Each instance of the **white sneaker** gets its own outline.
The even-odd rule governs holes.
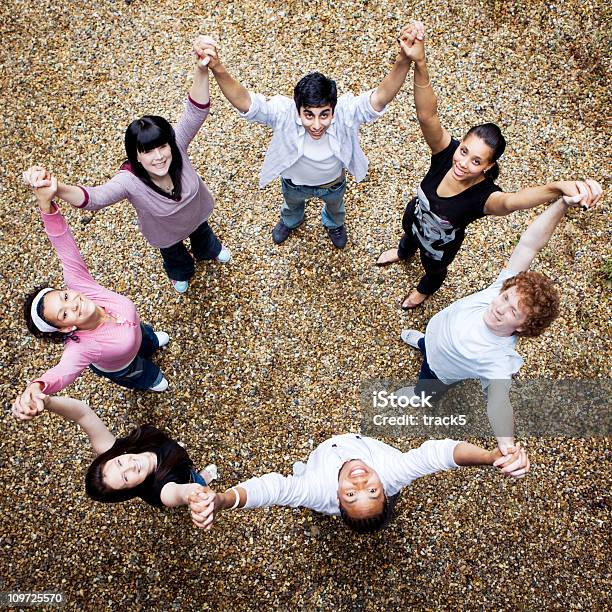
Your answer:
[[[162,379],[158,384],[151,387],[150,386],[148,390],[156,392],[163,392],[168,388],[169,384],[166,378],[162,376]]]
[[[179,281],[171,279],[172,284],[174,288],[177,292],[182,294],[186,292],[189,286],[189,282],[187,281]]]
[[[222,248],[219,254],[215,259],[217,262],[222,263],[227,263],[231,260],[232,256],[231,251],[224,245],[222,245]]]
[[[166,346],[169,342],[169,335],[165,332],[161,331],[159,332],[154,332],[156,337],[157,337],[159,348]]]
[[[214,464],[210,464],[203,468],[205,469],[199,473],[204,477],[203,471],[204,473],[205,471],[210,478],[208,479],[204,478],[207,485],[209,484],[218,478],[218,467]]]
[[[411,329],[409,330],[403,330],[400,335],[402,341],[415,349],[419,350],[418,342],[423,338],[424,338],[424,334],[416,330]]]

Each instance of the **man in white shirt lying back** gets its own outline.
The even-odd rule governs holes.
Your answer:
[[[298,462],[293,465],[293,476],[284,476],[274,472],[250,479],[219,494],[204,488],[190,499],[192,520],[197,527],[210,529],[218,512],[222,510],[273,506],[304,507],[329,515],[339,515],[349,527],[361,533],[373,532],[385,526],[392,518],[394,504],[401,489],[419,477],[461,466],[494,465],[505,475],[523,477],[529,471],[529,462],[523,449],[518,447],[505,458],[498,449],[489,451],[469,443],[450,440],[431,440],[405,453],[378,440],[355,434],[345,434],[332,437],[318,446],[310,455],[306,464]]]
[[[423,362],[416,387],[401,389],[401,395],[427,396],[437,400],[456,382],[466,379],[479,379],[488,397],[487,413],[497,439],[499,448],[504,455],[514,446],[514,420],[509,395],[512,376],[522,367],[523,360],[515,349],[518,337],[537,337],[557,318],[559,307],[559,297],[553,282],[539,273],[527,271],[538,252],[546,246],[556,227],[570,206],[581,205],[587,208],[601,198],[601,186],[595,181],[577,182],[580,194],[573,197],[565,196],[547,207],[528,227],[522,235],[507,264],[494,283],[484,290],[458,300],[432,317],[424,334],[416,330],[401,331],[401,340],[423,353]]]
[[[405,81],[411,62],[405,54],[404,27],[398,39],[400,46],[395,62],[389,73],[376,88],[356,96],[348,92],[338,98],[334,81],[317,72],[304,76],[295,87],[293,100],[285,96],[277,95],[268,100],[261,94],[251,93],[230,75],[219,59],[216,43],[209,45],[215,57],[210,57],[209,65],[223,94],[245,119],[265,125],[275,130],[260,173],[260,188],[280,176],[284,200],[279,221],[272,231],[273,242],[280,245],[303,221],[306,200],[315,197],[323,200],[322,221],[335,248],[344,248],[346,241],[344,195],[346,187],[346,168],[358,182],[365,178],[369,164],[359,144],[359,127],[364,123],[370,123],[379,118],[396,95]]]

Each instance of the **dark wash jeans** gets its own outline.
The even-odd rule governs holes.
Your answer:
[[[222,247],[221,243],[210,227],[206,220],[189,237],[193,258],[187,249],[183,241],[177,243],[169,247],[160,249],[163,262],[164,269],[171,280],[180,281],[187,281],[191,279],[195,273],[195,265],[193,257],[198,260],[211,260],[217,257],[221,251]]]
[[[106,378],[119,385],[126,388],[146,390],[162,381],[163,374],[158,366],[148,359],[159,347],[159,343],[152,327],[148,325],[141,323],[142,338],[141,345],[137,354],[133,361],[126,367],[121,370],[112,372],[105,372],[97,368],[92,364],[89,368],[97,375]]]
[[[448,385],[442,382],[428,364],[425,345],[425,338],[423,337],[418,342],[419,351],[423,354],[423,362],[419,374],[419,378],[414,390],[415,395],[420,396],[422,391],[426,396],[431,396],[433,402],[438,402],[444,395],[455,383]]]

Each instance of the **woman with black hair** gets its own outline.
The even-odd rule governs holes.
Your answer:
[[[175,507],[189,504],[188,497],[206,491],[205,487],[217,476],[216,466],[210,465],[198,472],[185,449],[160,430],[150,425],[139,426],[125,437],[116,438],[95,413],[85,402],[66,397],[50,397],[38,392],[36,399],[47,409],[79,425],[88,437],[94,452],[97,456],[88,469],[85,480],[86,494],[96,501],[107,503],[121,502],[137,497],[156,507]],[[12,409],[13,415],[20,420],[28,420],[36,416],[31,414],[20,398],[16,399]]]
[[[487,215],[504,216],[518,210],[529,209],[562,196],[577,196],[580,192],[576,181],[559,181],[523,189],[513,193],[504,193],[495,182],[499,173],[498,160],[505,150],[506,143],[499,127],[492,122],[472,127],[461,141],[454,139],[441,125],[437,110],[437,99],[431,84],[425,56],[423,23],[415,22],[401,34],[404,44],[401,49],[414,63],[414,97],[417,117],[424,137],[432,153],[430,168],[418,187],[416,196],[407,204],[402,221],[404,233],[397,248],[387,250],[378,257],[377,265],[382,266],[410,258],[419,250],[425,274],[417,285],[401,302],[401,307],[406,310],[416,308],[440,287],[446,278],[448,265],[453,261],[464,239],[466,227],[472,222]]]
[[[100,286],[90,274],[67,223],[53,200],[57,190],[57,180],[51,175],[44,178],[51,186],[34,188],[46,233],[62,264],[64,288],[39,287],[33,290],[24,302],[24,317],[29,330],[35,337],[64,344],[64,351],[59,363],[29,384],[21,397],[33,416],[42,409],[42,403],[34,398],[40,393],[53,394],[68,386],[89,366],[94,373],[127,388],[162,392],[169,385],[160,368],[149,359],[155,351],[169,342],[169,336],[164,332],[155,332],[150,326],[142,324],[132,300]]]
[[[306,507],[328,515],[339,515],[348,527],[361,533],[373,532],[385,527],[392,518],[395,502],[402,488],[422,476],[462,466],[493,465],[505,475],[520,478],[528,472],[530,465],[525,451],[517,445],[504,457],[498,449],[489,451],[469,443],[450,440],[431,440],[405,453],[373,438],[352,434],[346,434],[332,437],[318,446],[310,455],[306,464],[298,462],[293,465],[293,475],[285,477],[278,473],[270,473],[247,480],[223,493],[199,492],[193,495],[190,502],[194,524],[201,528],[210,528],[219,510],[275,506]]]
[[[231,253],[217,238],[208,223],[214,204],[213,197],[191,163],[187,155],[188,146],[209,114],[210,105],[207,60],[215,51],[204,47],[211,43],[212,39],[201,36],[194,41],[194,50],[197,60],[193,81],[182,116],[173,128],[163,117],[148,115],[133,121],[126,130],[125,141],[127,160],[116,175],[108,182],[97,187],[87,187],[58,183],[58,197],[79,208],[96,211],[126,198],[136,209],[140,230],[151,245],[160,249],[165,270],[175,289],[180,293],[187,291],[189,280],[195,273],[194,260],[182,242],[189,237],[193,254],[197,260],[215,260],[222,263],[230,262]],[[47,169],[36,165],[24,173],[24,179],[34,187],[49,186],[44,177]]]

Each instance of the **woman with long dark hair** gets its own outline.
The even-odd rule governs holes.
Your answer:
[[[39,392],[35,398],[43,404],[44,408],[78,424],[87,435],[96,457],[89,467],[85,479],[85,488],[88,496],[98,502],[111,503],[121,502],[137,497],[156,507],[174,507],[187,505],[189,496],[205,492],[205,487],[217,477],[216,466],[210,465],[198,472],[186,450],[162,431],[150,425],[139,426],[125,437],[116,438],[95,413],[85,402],[66,397],[51,397]],[[13,415],[20,420],[28,420],[35,417],[18,397],[12,408]]]
[[[162,392],[169,385],[160,368],[149,359],[155,351],[169,342],[169,336],[164,332],[157,332],[141,322],[133,302],[126,297],[104,288],[93,279],[64,218],[53,200],[57,190],[57,181],[52,175],[44,178],[51,186],[34,188],[46,233],[63,267],[64,288],[38,287],[27,296],[24,305],[24,317],[29,331],[38,338],[64,344],[61,362],[31,382],[21,396],[34,415],[43,405],[35,399],[39,393],[53,394],[68,386],[88,367],[96,374],[127,388]]]
[[[58,183],[57,196],[76,207],[95,211],[127,198],[136,210],[141,231],[151,245],[160,249],[164,268],[174,287],[180,293],[187,291],[189,281],[195,272],[194,260],[183,243],[189,237],[193,256],[199,260],[215,260],[222,263],[230,262],[231,253],[217,238],[208,223],[214,204],[213,197],[191,163],[187,155],[188,146],[209,114],[210,103],[207,58],[215,52],[205,45],[215,41],[201,35],[194,41],[194,50],[197,60],[193,81],[182,116],[173,128],[164,117],[147,115],[133,121],[128,127],[125,134],[126,161],[115,176],[105,184],[95,187],[78,186]],[[35,165],[24,173],[24,179],[34,187],[49,186],[44,178],[47,169]]]
[[[406,310],[416,308],[440,287],[446,278],[448,265],[453,261],[464,239],[466,227],[472,222],[487,215],[504,216],[518,210],[525,210],[556,199],[560,196],[574,196],[580,193],[591,194],[583,181],[557,181],[507,194],[494,182],[499,174],[498,160],[505,150],[506,142],[499,127],[491,122],[472,127],[461,141],[454,139],[441,125],[437,110],[437,99],[428,73],[424,43],[424,25],[416,21],[401,34],[404,40],[403,51],[414,63],[414,97],[417,116],[422,133],[432,153],[430,168],[418,187],[416,196],[407,204],[402,221],[404,233],[397,248],[387,250],[378,257],[377,265],[382,266],[410,258],[418,249],[425,274],[418,284],[401,302],[401,307]]]

